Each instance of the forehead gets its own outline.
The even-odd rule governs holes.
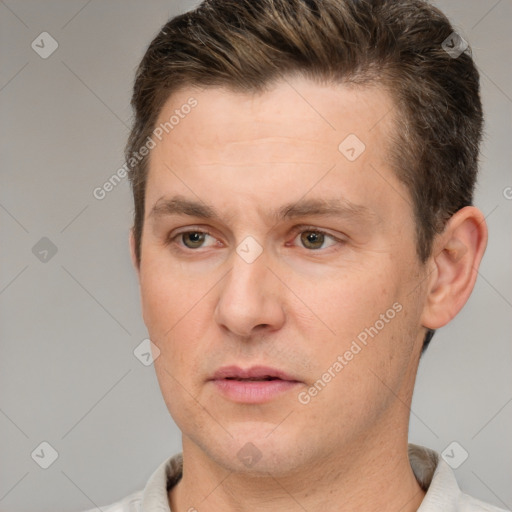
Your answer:
[[[162,135],[168,146],[183,146],[194,147],[193,157],[198,161],[206,150],[209,162],[215,156],[221,161],[229,164],[241,156],[239,149],[243,144],[246,161],[256,152],[261,159],[264,148],[268,149],[268,158],[278,151],[271,150],[273,146],[293,149],[297,160],[309,156],[313,146],[328,157],[340,158],[339,144],[349,135],[355,135],[364,144],[366,156],[373,153],[374,157],[388,139],[393,123],[394,111],[391,97],[384,88],[379,86],[321,85],[301,77],[290,78],[279,80],[269,91],[254,93],[243,93],[224,88],[183,88],[173,94],[166,102],[159,115],[157,125],[164,126],[172,117],[176,122],[179,113],[179,122]],[[197,105],[192,109],[187,106],[192,97]]]
[[[394,124],[394,110],[391,98],[384,89],[376,86],[363,88],[344,85],[319,85],[301,77],[278,82],[270,91],[254,94],[240,93],[222,88],[184,88],[172,95],[163,107],[156,127],[164,127],[155,148],[150,152],[146,216],[161,197],[177,193],[192,199],[208,199],[207,203],[212,204],[212,193],[236,190],[236,194],[223,196],[223,201],[242,207],[247,200],[255,202],[271,198],[276,208],[306,193],[308,188],[314,188],[317,197],[330,192],[330,198],[340,194],[355,204],[375,201],[386,189],[369,191],[379,181],[378,174],[390,174],[388,143]]]

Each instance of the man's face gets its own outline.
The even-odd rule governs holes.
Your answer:
[[[393,127],[393,104],[383,89],[321,86],[304,79],[288,79],[262,95],[247,95],[216,88],[182,90],[171,97],[161,112],[158,124],[167,122],[176,111],[189,111],[151,151],[139,275],[144,319],[151,339],[161,352],[154,364],[165,402],[188,445],[227,469],[283,473],[373,444],[377,446],[407,430],[408,407],[423,336],[420,321],[424,300],[422,280],[426,274],[416,255],[414,220],[409,192],[395,176],[387,158],[389,137]],[[226,365],[244,369],[263,365],[286,373],[292,380],[248,382],[213,376]],[[216,216],[208,216],[197,207],[184,207],[184,200],[215,211]],[[182,109],[192,95],[198,101],[194,109]]]

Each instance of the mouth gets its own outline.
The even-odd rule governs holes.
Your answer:
[[[281,370],[265,366],[253,366],[249,368],[243,369],[237,366],[226,366],[217,370],[213,376],[212,380],[219,380],[224,379],[229,380],[252,381],[265,381],[276,380],[300,382],[292,376]]]
[[[258,378],[247,378],[229,377],[224,378],[227,380],[248,381],[262,381],[279,380],[283,380],[276,377],[264,376],[266,377]]]
[[[292,376],[280,370],[262,366],[254,366],[247,369],[243,369],[236,366],[227,366],[219,369],[210,380],[213,382],[217,390],[226,398],[233,402],[259,404],[267,402],[290,390],[301,383]]]

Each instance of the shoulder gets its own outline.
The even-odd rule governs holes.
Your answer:
[[[107,506],[103,506],[90,509],[83,512],[142,512],[142,510],[158,510],[164,512],[170,512],[169,507],[167,494],[169,489],[178,482],[182,475],[183,465],[182,453],[179,453],[163,461],[150,477],[143,489],[133,493],[118,501]]]
[[[507,510],[491,505],[464,493],[461,493],[460,498],[460,510],[463,512],[508,512]]]
[[[131,494],[127,496],[121,500],[111,504],[107,506],[102,506],[100,509],[96,508],[90,509],[83,512],[98,512],[98,510],[102,510],[102,512],[142,512],[142,506],[143,490]]]
[[[486,503],[463,492],[458,485],[453,469],[443,458],[440,454],[433,450],[419,445],[409,444],[408,450],[411,467],[419,484],[427,492],[417,512],[507,512],[506,510]]]

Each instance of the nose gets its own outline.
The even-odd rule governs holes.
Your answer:
[[[233,264],[231,270],[221,282],[220,294],[214,313],[216,323],[239,337],[249,337],[262,330],[271,331],[279,329],[284,324],[285,314],[282,303],[283,297],[282,283],[267,266],[267,259],[264,251],[255,261],[248,263],[237,253],[233,253]]]

